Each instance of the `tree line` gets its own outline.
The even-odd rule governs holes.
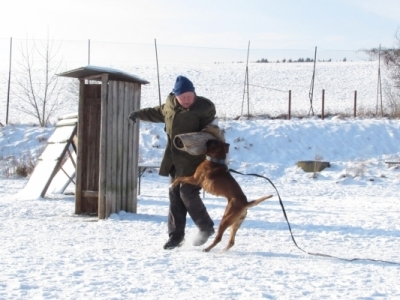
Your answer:
[[[280,61],[281,60],[273,61],[269,61],[269,60],[265,58],[262,58],[258,60],[257,59],[256,63],[283,63],[302,62],[314,62],[314,59],[309,58],[303,59],[305,58],[300,58],[296,60],[288,59],[287,61],[285,58]],[[318,62],[331,62],[332,60],[333,59],[330,59],[326,60],[318,60]],[[345,58],[343,58],[342,62],[346,62],[348,60]]]

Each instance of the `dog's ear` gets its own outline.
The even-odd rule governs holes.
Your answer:
[[[225,149],[227,154],[228,152],[229,154],[229,150],[230,144],[228,143],[224,143]]]

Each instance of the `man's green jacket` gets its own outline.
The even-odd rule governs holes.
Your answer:
[[[216,113],[215,105],[209,99],[202,97],[196,95],[193,105],[189,108],[183,108],[178,102],[174,94],[170,93],[166,100],[166,103],[152,108],[145,108],[138,111],[139,120],[160,123],[165,123],[164,129],[167,134],[168,140],[160,168],[159,174],[163,176],[168,176],[172,167],[175,167],[175,177],[193,175],[198,165],[205,159],[205,155],[192,155],[184,151],[177,149],[173,144],[173,140],[176,135],[185,133],[198,132],[200,131],[214,120]]]

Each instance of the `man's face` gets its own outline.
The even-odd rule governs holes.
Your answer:
[[[194,102],[195,97],[195,93],[193,92],[185,92],[178,96],[176,96],[176,98],[181,106],[185,108],[189,108]]]

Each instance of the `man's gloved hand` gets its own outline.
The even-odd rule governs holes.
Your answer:
[[[136,119],[138,119],[139,115],[140,114],[136,111],[134,111],[130,113],[129,118],[134,124],[136,123]]]

